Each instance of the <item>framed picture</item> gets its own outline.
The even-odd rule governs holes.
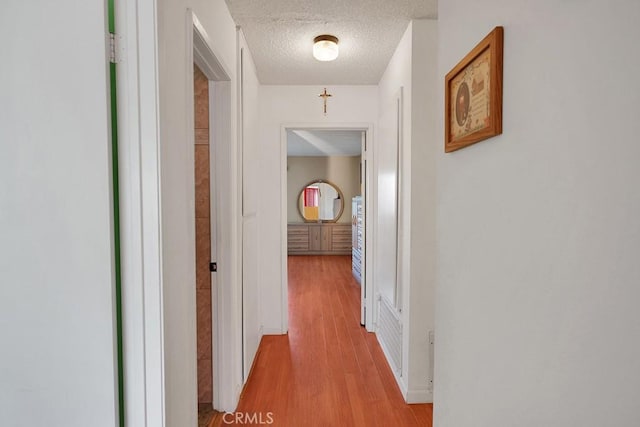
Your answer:
[[[503,27],[498,26],[490,33],[445,76],[445,152],[452,152],[502,133],[502,82],[503,60]]]

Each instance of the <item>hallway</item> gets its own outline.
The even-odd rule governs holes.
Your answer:
[[[359,325],[360,309],[360,287],[351,275],[351,256],[297,256],[289,258],[289,334],[284,336],[266,336],[262,339],[252,372],[240,400],[235,416],[256,416],[257,423],[272,420],[274,426],[398,426],[432,426],[432,404],[406,405],[374,335]],[[230,413],[225,420],[231,421]]]

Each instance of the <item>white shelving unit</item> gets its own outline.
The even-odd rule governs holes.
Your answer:
[[[359,283],[362,283],[362,267],[363,263],[362,261],[364,237],[363,218],[363,211],[362,196],[357,196],[352,198],[352,272],[354,276]]]

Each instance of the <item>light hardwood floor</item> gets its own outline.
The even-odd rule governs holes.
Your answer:
[[[266,336],[262,339],[251,374],[243,392],[236,414],[246,414],[265,425],[298,427],[317,426],[327,427],[414,426],[432,426],[432,404],[406,405],[375,336],[360,326],[360,287],[351,275],[351,256],[289,256],[289,334],[282,336]],[[225,419],[232,421],[231,413]]]

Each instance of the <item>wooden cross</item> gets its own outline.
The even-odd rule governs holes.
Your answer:
[[[325,89],[324,87],[324,92],[318,95],[318,96],[323,98],[324,104],[324,113],[326,116],[327,112],[327,98],[332,96],[331,94],[327,93],[326,87]]]

